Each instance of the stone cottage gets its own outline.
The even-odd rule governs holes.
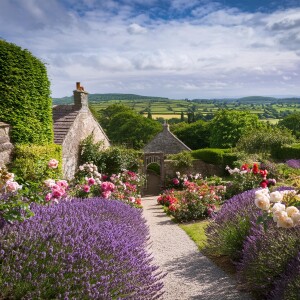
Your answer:
[[[110,146],[109,140],[104,131],[101,127],[88,108],[88,94],[81,85],[77,81],[76,88],[73,93],[74,95],[74,105],[58,105],[53,107],[54,141],[57,144],[62,145],[62,163],[64,178],[71,179],[74,177],[75,171],[78,166],[78,161],[81,141],[91,134],[93,134],[94,140],[96,142],[102,141],[105,148]]]
[[[184,151],[191,151],[191,149],[187,146],[180,140],[170,131],[169,126],[166,122],[163,126],[163,131],[157,134],[143,149],[145,153],[152,153],[157,152],[155,153],[161,152],[165,155],[170,154],[175,154]]]

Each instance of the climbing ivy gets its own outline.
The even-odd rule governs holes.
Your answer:
[[[16,45],[0,39],[0,120],[8,123],[12,125],[11,138],[14,143],[24,143],[45,144],[53,141],[52,106],[52,102],[50,96],[50,83],[48,79],[46,67],[40,60],[35,57],[27,50]]]

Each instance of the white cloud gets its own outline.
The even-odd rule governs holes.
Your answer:
[[[143,34],[147,32],[147,29],[139,25],[140,24],[132,23],[134,24],[130,24],[128,27],[128,29],[127,29],[130,34]]]
[[[293,73],[298,74],[300,65],[300,36],[299,31],[300,9],[292,9],[284,11],[277,11],[271,14],[253,13],[246,13],[233,9],[225,8],[215,2],[205,1],[189,1],[177,0],[172,2],[172,10],[190,10],[191,14],[184,18],[167,20],[150,18],[151,10],[134,11],[129,0],[122,6],[117,1],[73,0],[64,0],[69,4],[75,6],[75,11],[58,0],[48,1],[33,0],[23,1],[2,0],[5,11],[0,10],[0,36],[27,49],[47,63],[54,96],[64,96],[71,93],[75,82],[80,80],[88,92],[118,92],[131,93],[138,92],[144,94],[180,98],[205,97],[262,94],[300,94],[299,76]],[[159,4],[154,0],[149,0],[148,5]],[[85,7],[89,9],[79,13]],[[141,0],[134,1],[141,4]]]

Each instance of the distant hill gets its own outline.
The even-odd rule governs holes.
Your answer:
[[[108,101],[113,100],[136,100],[134,101],[141,100],[147,100],[162,101],[171,100],[168,98],[160,97],[144,96],[133,94],[121,94],[109,93],[107,94],[89,94],[89,101],[92,102]],[[69,96],[71,97],[55,98],[52,99],[53,105],[64,104],[72,104],[73,102],[73,96]]]
[[[235,98],[205,99],[199,99],[187,100],[191,102],[202,103],[210,103],[218,101],[223,102],[235,102],[255,104],[284,103],[300,103],[300,98],[281,98],[258,96],[248,96],[250,97]],[[142,101],[151,101],[155,102],[166,101],[171,101],[173,100],[165,97],[159,97],[145,96],[133,94],[106,93],[108,94],[89,94],[89,101],[95,103],[105,101],[117,100],[120,101],[124,100],[135,101],[141,100]],[[53,98],[53,105],[66,104],[73,104],[73,96],[58,98]]]

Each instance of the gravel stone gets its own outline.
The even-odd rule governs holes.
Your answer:
[[[198,299],[209,300],[216,300],[235,299],[248,300],[252,299],[248,294],[237,291],[236,282],[234,278],[230,277],[199,251],[196,245],[183,230],[168,217],[163,211],[160,205],[157,204],[156,197],[144,197],[142,200],[144,218],[146,219],[150,230],[151,251],[154,257],[154,263],[160,266],[160,269],[167,274],[164,279],[165,293],[163,297],[164,300],[194,300]]]

